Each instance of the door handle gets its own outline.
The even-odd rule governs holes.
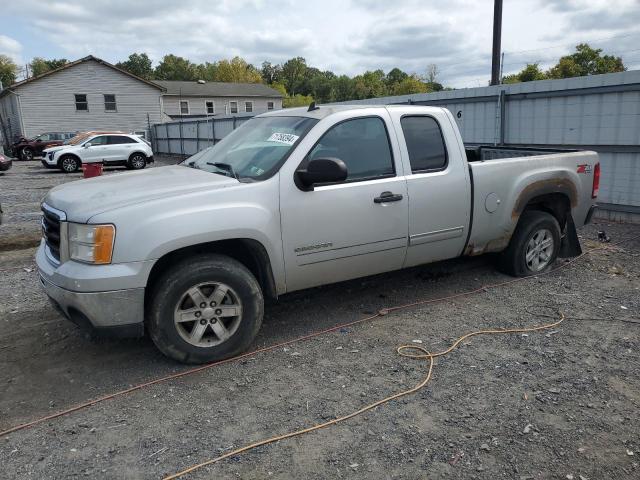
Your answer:
[[[389,191],[386,191],[381,193],[379,197],[375,197],[373,202],[377,204],[382,203],[401,201],[403,198],[403,194],[395,194]]]

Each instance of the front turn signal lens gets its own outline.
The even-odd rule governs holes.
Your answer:
[[[71,259],[87,263],[98,264],[107,264],[111,263],[115,236],[115,227],[112,225],[92,225],[69,223],[69,255]]]

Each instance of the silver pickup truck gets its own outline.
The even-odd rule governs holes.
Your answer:
[[[202,151],[178,165],[73,182],[52,189],[43,201],[43,240],[37,254],[41,283],[54,305],[70,320],[99,332],[121,336],[140,336],[146,329],[161,352],[182,362],[197,363],[230,357],[248,347],[262,324],[265,297],[275,298],[287,292],[462,256],[498,252],[500,269],[515,276],[534,275],[550,267],[557,258],[575,255],[581,250],[575,228],[589,222],[595,208],[600,169],[596,153],[489,147],[465,147],[452,115],[444,108],[409,106],[326,106],[270,112],[251,119],[214,146]]]

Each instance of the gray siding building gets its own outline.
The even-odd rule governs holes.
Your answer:
[[[96,57],[88,56],[57,69],[12,85],[0,92],[0,114],[2,122],[1,129],[9,139],[22,135],[29,138],[48,131],[60,132],[64,131],[113,130],[146,133],[150,126],[162,120],[162,87],[124,71]]]
[[[229,83],[196,81],[155,81],[166,90],[163,94],[163,113],[172,120],[194,118],[203,118],[215,116],[242,115],[260,114],[269,110],[282,109],[282,93],[264,84]]]

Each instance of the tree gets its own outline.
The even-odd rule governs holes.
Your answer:
[[[381,70],[377,70],[375,71],[368,71],[361,75],[354,77],[354,93],[355,99],[363,99],[379,97],[386,95],[388,92],[385,82],[385,73]]]
[[[221,82],[244,83],[262,83],[262,78],[260,72],[253,65],[249,64],[243,59],[237,56],[229,60],[221,60],[215,64],[215,81]]]
[[[332,82],[333,101],[347,101],[355,98],[355,84],[354,80],[346,75],[341,75],[341,76],[334,78]]]
[[[200,64],[195,67],[196,72],[196,76],[198,80],[212,81],[216,81],[217,69],[217,63],[205,62],[204,64]]]
[[[261,68],[261,74],[262,78],[265,83],[270,84],[277,83],[281,81],[282,71],[282,66],[278,64],[279,65],[272,65],[271,62],[263,61]]]
[[[154,79],[161,80],[180,80],[187,81],[196,79],[196,66],[186,59],[172,54],[169,54],[164,56],[161,62],[156,67],[154,71]]]
[[[152,79],[154,73],[151,60],[146,53],[132,53],[126,61],[116,63],[115,66],[132,74],[147,80]]]
[[[313,96],[308,95],[295,94],[297,95],[287,97],[283,99],[283,108],[291,108],[296,107],[307,106],[314,101]]]
[[[291,95],[295,95],[304,79],[307,68],[306,60],[302,57],[296,57],[287,61],[282,67],[282,80],[287,90]]]
[[[31,76],[38,76],[47,72],[61,67],[67,64],[68,60],[63,58],[61,59],[45,59],[41,57],[34,57],[30,64]]]
[[[583,43],[576,46],[576,52],[570,55],[561,57],[558,63],[548,71],[549,78],[565,78],[617,72],[621,72],[626,70],[621,57],[617,57],[610,55],[601,55],[603,49],[593,49],[587,44]]]
[[[385,80],[386,85],[389,89],[393,89],[395,85],[400,83],[410,76],[405,72],[396,67],[387,73]]]
[[[502,82],[504,84],[508,84],[532,81],[539,80],[543,80],[548,78],[547,74],[541,70],[538,63],[534,63],[532,64],[527,64],[525,68],[521,71],[515,74],[508,75],[503,77]]]
[[[0,53],[0,80],[3,89],[11,85],[16,82],[17,72],[18,68],[15,62],[9,57]]]
[[[393,85],[389,93],[393,95],[404,95],[418,93],[426,93],[430,91],[427,84],[422,81],[415,75],[411,75],[406,78],[400,82]]]
[[[432,84],[436,83],[437,77],[439,73],[439,71],[437,65],[432,63],[427,66],[427,70],[426,72],[425,79],[426,83]]]

